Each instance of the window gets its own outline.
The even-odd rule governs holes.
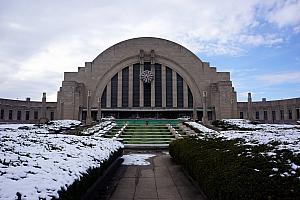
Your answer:
[[[173,82],[172,73],[172,69],[171,69],[168,67],[166,67],[166,107],[173,107]]]
[[[183,100],[184,102],[183,97],[183,79],[178,73],[177,76],[177,107],[179,108],[183,108]]]
[[[268,112],[266,111],[264,111],[264,120],[268,120]]]
[[[4,119],[4,109],[1,109],[0,119]]]
[[[150,107],[151,105],[151,83],[143,83],[144,91],[144,107]],[[150,62],[145,62],[144,65],[144,71],[146,70],[151,71],[151,66]]]
[[[193,106],[193,96],[191,91],[189,87],[188,88],[188,108],[192,108]]]
[[[280,120],[284,120],[284,110],[280,110]]]
[[[208,111],[207,114],[208,120],[212,120],[212,115],[213,117],[212,113],[213,115],[212,111]]]
[[[276,111],[272,111],[272,121],[274,122],[276,119]]]
[[[242,112],[240,112],[240,119],[244,119],[244,113]]]
[[[300,119],[300,114],[299,109],[296,109],[296,115],[297,119]]]
[[[288,110],[288,113],[289,119],[292,119],[292,110]]]
[[[128,107],[128,94],[129,78],[129,67],[127,67],[122,70],[122,107]]]
[[[259,120],[259,111],[256,111],[256,119]]]
[[[106,86],[102,94],[101,99],[101,106],[102,108],[106,108],[107,104],[106,105],[107,95],[107,88]]]
[[[111,107],[117,107],[117,103],[118,89],[118,74],[116,74],[111,80]]]
[[[9,110],[9,120],[12,120],[13,110]]]
[[[29,120],[30,116],[30,111],[26,111],[26,120]]]
[[[155,83],[155,106],[158,107],[162,107],[162,91],[161,74],[162,74],[161,71],[161,65],[159,64],[155,64],[155,77],[154,75]]]
[[[54,120],[54,112],[51,112],[50,115],[50,120]]]
[[[21,111],[17,111],[17,120],[21,120]]]
[[[139,78],[140,72],[140,65],[138,64],[134,64],[133,67],[133,98],[132,96],[133,102],[133,107],[139,107],[139,98],[140,92],[139,94],[140,86],[140,76]]]
[[[34,118],[35,120],[38,119],[38,111],[34,111]]]

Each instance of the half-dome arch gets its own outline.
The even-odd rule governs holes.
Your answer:
[[[120,96],[124,91],[116,93],[115,89],[108,88],[114,76],[113,87],[118,88],[117,83],[122,85],[121,78],[122,70],[126,67],[130,68],[128,73],[132,75],[133,66],[140,66],[140,70],[144,69],[145,64],[150,65],[149,69],[153,70],[153,66],[157,64],[162,66],[160,77],[162,91],[163,105],[159,106],[153,105],[156,90],[153,85],[144,86],[144,83],[139,80],[140,84],[148,93],[143,98],[143,89],[141,89],[139,99],[151,99],[151,107],[159,111],[163,112],[167,110],[179,113],[185,109],[177,108],[176,103],[168,109],[165,105],[166,97],[170,102],[170,95],[174,96],[173,102],[177,102],[176,101],[177,90],[182,91],[181,83],[185,86],[184,98],[186,103],[188,98],[193,100],[193,108],[187,108],[186,111],[192,112],[196,119],[198,114],[205,116],[206,112],[211,114],[212,118],[227,118],[232,116],[236,116],[236,94],[233,89],[229,74],[225,72],[216,72],[216,68],[209,67],[209,63],[203,62],[193,53],[186,48],[174,42],[160,38],[146,37],[125,40],[110,47],[97,56],[92,62],[87,62],[85,67],[80,67],[77,72],[69,73],[65,73],[63,84],[58,94],[58,102],[65,102],[63,107],[58,107],[58,111],[63,118],[83,119],[83,112],[89,113],[96,112],[100,113],[101,106],[99,104],[99,100],[105,88],[107,88],[107,99],[109,100],[112,91],[116,94]],[[102,110],[106,112],[116,113],[120,111],[120,100],[115,108],[108,106]],[[138,108],[133,109],[143,111],[151,110],[141,101]],[[128,93],[130,103],[134,97],[132,93],[132,87],[130,87]],[[132,81],[132,77],[128,75],[129,87]],[[135,71],[135,78],[142,72]],[[177,84],[177,73],[179,81]],[[133,111],[128,108],[128,112]],[[171,86],[167,81],[171,82]],[[172,88],[172,92],[168,88]],[[157,77],[154,72],[154,77]],[[177,86],[179,83],[179,90]]]

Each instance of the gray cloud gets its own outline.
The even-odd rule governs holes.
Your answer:
[[[278,4],[274,1],[268,1],[268,3],[262,3],[258,0],[248,1],[229,0],[222,6],[218,0],[200,1],[195,0],[181,1],[161,1],[157,0],[149,1],[98,1],[94,0],[82,1],[71,1],[63,0],[41,1],[32,0],[24,1],[10,0],[12,1],[2,1],[0,7],[0,32],[1,36],[0,43],[0,67],[1,71],[0,78],[1,87],[0,92],[1,97],[13,98],[30,96],[34,99],[40,100],[41,91],[48,91],[51,95],[51,100],[55,100],[55,94],[61,81],[64,71],[76,71],[78,66],[83,66],[85,61],[90,61],[105,49],[118,42],[132,37],[149,36],[162,37],[182,44],[194,51],[209,54],[237,55],[254,46],[269,46],[281,44],[284,40],[281,35],[272,33],[256,31],[262,23],[272,23],[269,10]],[[296,31],[299,23],[290,23]],[[277,7],[274,11],[279,12],[281,7]],[[257,14],[263,14],[259,19]]]

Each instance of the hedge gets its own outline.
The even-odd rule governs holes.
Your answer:
[[[97,180],[114,161],[121,156],[123,152],[123,151],[122,147],[120,149],[112,154],[109,159],[102,162],[100,167],[98,168],[92,168],[88,169],[86,173],[82,174],[81,178],[79,180],[75,180],[73,184],[67,187],[67,190],[61,189],[63,190],[58,191],[59,197],[60,200],[79,200],[84,196],[87,191]],[[53,200],[58,200],[55,198],[53,198]]]
[[[299,178],[300,174],[299,168],[294,176],[287,176],[283,177],[279,174],[291,169],[287,165],[288,159],[296,163],[300,164],[300,158],[294,156],[290,151],[283,151],[277,152],[278,156],[275,162],[269,157],[262,154],[271,146],[263,145],[252,147],[248,146],[238,145],[236,140],[209,139],[201,140],[194,138],[183,139],[172,141],[169,146],[169,150],[171,157],[183,167],[200,186],[209,199],[223,200],[228,199],[232,200],[237,199],[241,200],[246,199],[300,199],[300,182]],[[278,168],[279,170],[275,175],[271,168]],[[251,153],[248,152],[250,148]]]

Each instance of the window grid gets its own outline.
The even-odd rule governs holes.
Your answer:
[[[117,107],[118,91],[118,74],[119,73],[115,74],[113,78],[111,80],[111,107]]]
[[[129,67],[127,67],[122,70],[122,107],[128,107],[128,95],[129,79]]]
[[[144,85],[144,107],[150,107],[151,105],[151,83],[146,83],[142,84]],[[145,62],[144,65],[144,71],[147,70],[151,71],[151,66],[150,62]]]
[[[173,87],[172,80],[173,82],[172,75],[172,69],[171,69],[168,67],[166,67],[166,107],[173,107]]]
[[[107,101],[106,103],[107,99],[107,88],[106,86],[102,94],[101,99],[101,106],[102,108],[106,108],[107,106]]]
[[[162,107],[162,91],[161,74],[161,65],[159,64],[155,64],[155,106],[158,107]]]
[[[140,90],[139,92],[140,88],[140,65],[138,64],[134,64],[133,67],[133,107],[139,107],[139,106],[140,101],[139,103]]]
[[[188,88],[188,108],[192,108],[193,106],[193,98],[192,93],[189,87]]]
[[[183,93],[183,79],[177,72],[177,107],[179,108],[183,108],[184,104]]]

